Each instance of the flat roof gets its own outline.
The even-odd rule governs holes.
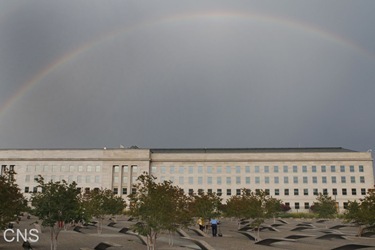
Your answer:
[[[289,153],[300,152],[358,152],[353,150],[347,149],[340,147],[321,147],[301,148],[296,148],[153,148],[149,150],[153,153],[286,153],[291,152]]]

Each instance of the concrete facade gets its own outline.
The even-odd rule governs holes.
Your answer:
[[[111,189],[116,193],[125,197],[132,192],[132,184],[136,182],[137,177],[144,172],[151,173],[160,181],[169,180],[183,189],[186,193],[211,192],[220,194],[224,201],[232,195],[236,195],[244,188],[252,190],[262,189],[267,191],[272,196],[289,204],[293,211],[307,212],[315,200],[317,193],[326,193],[337,201],[339,209],[343,210],[347,201],[357,200],[363,197],[369,189],[374,189],[373,160],[370,152],[358,152],[341,148],[278,148],[274,149],[78,149],[56,150],[52,149],[42,150],[0,150],[0,164],[3,170],[12,167],[16,173],[17,184],[26,193],[37,191],[35,179],[40,174],[47,180],[59,181],[63,179],[69,182],[75,181],[83,192],[88,189],[101,188]]]

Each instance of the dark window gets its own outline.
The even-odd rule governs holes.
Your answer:
[[[241,189],[236,189],[236,195],[241,195]]]
[[[337,195],[337,189],[335,188],[332,189],[332,194],[335,195]]]
[[[352,195],[356,195],[357,193],[355,188],[353,189],[352,190]]]
[[[294,195],[297,195],[295,196],[299,195],[299,189],[294,189]]]
[[[348,189],[344,188],[342,190],[342,195],[347,195],[347,190]]]
[[[208,194],[212,194],[213,193],[212,189],[208,189],[207,192]]]
[[[231,189],[227,189],[227,195],[230,196],[231,194]]]
[[[122,188],[122,194],[125,194],[126,196],[127,192],[127,188]]]
[[[24,192],[27,193],[29,192],[29,187],[25,187]]]
[[[362,188],[361,191],[361,195],[366,195],[366,189]]]
[[[328,189],[323,189],[323,195],[328,195]]]
[[[113,191],[114,194],[118,194],[118,188],[114,188]]]
[[[344,209],[347,209],[348,207],[348,202],[344,202],[343,205],[344,205]]]
[[[279,189],[275,189],[275,195],[278,196],[279,194]]]
[[[220,196],[222,195],[222,189],[217,189],[217,195]]]
[[[193,189],[189,189],[188,191],[189,195],[193,195],[194,191]]]
[[[313,195],[318,195],[318,189],[315,189],[314,187],[313,191]]]
[[[295,205],[295,209],[299,209],[300,207],[299,202],[296,202]]]
[[[309,203],[310,202],[305,202],[304,204],[304,208],[307,209],[309,209],[310,208]]]
[[[289,189],[284,189],[284,195],[289,195]]]

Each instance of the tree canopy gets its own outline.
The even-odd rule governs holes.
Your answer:
[[[183,189],[176,186],[173,186],[171,181],[166,181],[159,183],[156,182],[156,177],[144,173],[137,178],[138,183],[134,185],[136,192],[129,195],[129,214],[140,221],[140,222],[134,225],[134,230],[143,235],[147,236],[148,249],[154,249],[157,236],[161,231],[175,231],[179,227],[191,223],[191,216],[188,207],[189,198],[184,193]]]
[[[123,213],[126,206],[125,200],[123,198],[116,195],[109,189],[95,189],[83,195],[83,207],[85,215],[89,220],[93,217],[99,219],[98,228],[98,233],[101,233],[102,229],[103,221],[106,215],[112,215],[110,216],[121,214]]]
[[[358,202],[359,201],[349,201],[347,209],[344,215],[345,221],[355,223],[359,227],[358,232],[358,236],[361,236],[365,229],[375,228],[375,191],[369,191],[367,195],[362,199]]]
[[[315,213],[317,214],[318,218],[323,218],[327,219],[335,217],[338,211],[337,210],[336,201],[331,198],[330,196],[320,193],[319,194],[316,199],[316,202],[312,205],[311,210]]]
[[[43,191],[34,193],[31,199],[31,203],[33,207],[32,213],[42,220],[42,225],[50,228],[51,250],[57,250],[57,241],[60,230],[61,231],[63,223],[65,223],[77,220],[80,216],[80,191],[78,191],[75,182],[69,184],[64,180],[61,182],[53,182],[51,181],[46,183],[42,177],[39,177],[37,181],[39,183],[38,187]]]
[[[15,220],[20,213],[25,211],[27,207],[27,201],[24,197],[15,181],[14,175],[17,174],[12,170],[5,170],[3,174],[0,177],[0,229],[4,229],[8,223]]]

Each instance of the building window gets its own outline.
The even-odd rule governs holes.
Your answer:
[[[259,173],[260,171],[259,167],[260,168],[259,166],[255,166],[255,173]]]
[[[352,176],[350,177],[351,183],[355,183],[355,176]]]
[[[118,188],[113,188],[113,192],[114,194],[118,194]]]
[[[269,166],[264,166],[264,171],[265,173],[269,173]]]
[[[170,166],[170,174],[174,174],[175,172],[175,167],[174,166]]]
[[[217,177],[217,184],[220,185],[222,184],[222,178],[221,177]]]
[[[207,169],[207,173],[212,173],[212,166],[208,166]]]
[[[231,184],[231,177],[226,177],[226,184],[229,184],[227,185]]]
[[[296,176],[293,177],[293,182],[294,184],[298,184],[298,177]]]
[[[289,195],[289,189],[284,189],[284,195],[287,196]]]
[[[294,189],[294,195],[297,196],[299,195],[299,189]]]
[[[157,167],[156,166],[152,166],[151,169],[151,174],[156,174],[157,172]]]
[[[202,166],[198,166],[198,173],[203,173],[203,167]]]
[[[286,176],[284,176],[284,184],[288,184],[289,182],[288,177]]]
[[[179,184],[182,185],[184,184],[184,177],[183,176],[179,176]],[[212,176],[211,178],[211,182],[212,182]],[[212,183],[210,183],[210,184],[211,184]]]
[[[227,196],[230,196],[231,194],[231,189],[227,189],[226,192]]]
[[[256,176],[258,177],[255,177],[255,182],[256,184],[260,184],[260,177]]]
[[[25,187],[24,191],[25,193],[29,193],[29,187]]]
[[[217,195],[220,196],[222,195],[222,189],[217,189]]]
[[[245,166],[245,171],[246,173],[250,173],[250,166]]]
[[[323,189],[323,195],[328,195],[328,189]]]
[[[128,183],[128,177],[127,176],[123,176],[122,180],[124,184],[125,183]]]
[[[266,195],[270,195],[270,189],[265,189],[265,193]]]
[[[352,165],[348,168],[350,168],[350,172],[354,172],[354,166]]]
[[[359,165],[359,172],[364,172],[364,168],[363,165]]]
[[[100,176],[95,176],[95,183],[100,183]]]
[[[308,196],[308,189],[304,189],[304,195],[307,196]]]
[[[279,171],[279,170],[278,166],[274,166],[274,173],[278,173]]]
[[[91,172],[92,170],[92,166],[87,166],[87,172]],[[115,166],[115,171],[116,173],[119,172],[119,166]],[[67,166],[62,166],[62,171],[67,171]]]
[[[236,195],[241,195],[241,189],[236,189]]]
[[[313,195],[318,195],[318,189],[314,188],[313,191]]]
[[[166,172],[166,167],[165,166],[161,166],[161,174],[165,174]]]
[[[336,172],[336,169],[334,165],[332,165],[331,168],[331,172]]]
[[[295,209],[300,209],[300,207],[299,202],[295,202]]]
[[[223,167],[219,166],[217,168],[217,173],[222,173],[222,168]]]
[[[312,166],[312,172],[317,172],[316,166]]]
[[[231,167],[230,166],[226,166],[226,173],[231,173]]]
[[[302,172],[306,173],[307,171],[307,166],[302,166]]]
[[[113,172],[116,173],[120,172],[119,171],[119,166],[117,165],[116,164],[113,168]],[[87,171],[91,171],[91,166],[87,166]]]
[[[340,167],[340,172],[345,172],[345,167],[346,166],[342,165]]]
[[[341,176],[341,183],[346,183],[346,177],[345,176]]]
[[[361,195],[366,195],[366,190],[367,189],[363,188],[361,190]]]
[[[335,184],[336,182],[337,184],[336,176],[332,176],[331,178],[331,182]]]
[[[322,183],[325,183],[323,184],[327,183],[327,178],[328,177],[324,176],[322,178]]]
[[[265,183],[268,184],[269,184],[269,177],[267,175],[265,178]]]
[[[297,166],[293,166],[293,173],[297,173],[298,171],[298,167]]]
[[[337,194],[337,189],[335,188],[332,189],[332,194],[336,196]]]
[[[240,166],[236,166],[235,169],[236,173],[240,173],[241,171],[241,170]]]
[[[241,177],[240,176],[236,176],[236,184],[241,184]]]
[[[194,170],[193,166],[189,166],[188,169],[189,174],[193,174],[193,170]]]
[[[365,177],[364,176],[360,176],[360,183],[365,183]]]
[[[127,194],[127,188],[122,188],[122,194],[125,195]]]
[[[288,172],[288,166],[283,166],[283,172],[286,173]]]
[[[347,195],[347,190],[348,189],[344,188],[342,190],[342,195]]]
[[[321,172],[326,172],[326,167],[327,166],[323,165],[321,167]]]
[[[308,183],[308,178],[309,177],[305,176],[303,178],[303,183],[306,184]]]
[[[207,178],[207,184],[211,185],[212,183],[212,177],[210,176],[208,177]]]
[[[192,185],[194,184],[193,177],[189,176],[188,179],[189,184]]]
[[[246,184],[250,184],[250,177],[245,177],[245,180]]]
[[[198,177],[198,185],[202,185],[203,183],[203,177],[199,176],[201,177]]]
[[[211,189],[207,189],[207,194],[212,194],[213,192],[213,190]]]
[[[352,190],[352,195],[357,195],[356,189],[354,187]]]
[[[198,195],[200,195],[204,194],[204,190],[202,189],[198,189]]]
[[[189,195],[193,195],[194,194],[194,190],[193,189],[189,189],[188,191]]]
[[[274,177],[274,183],[277,184],[279,183],[279,177]]]
[[[91,181],[91,176],[86,176],[86,183],[90,183]],[[114,178],[114,182],[117,183],[118,183],[118,178],[116,175]]]
[[[122,168],[123,173],[128,173],[129,171],[129,167],[127,165],[123,165]],[[165,171],[165,168],[164,169]],[[165,173],[165,172],[164,171],[164,173]]]
[[[312,176],[312,181],[315,185],[317,182],[317,177],[315,176],[313,178]]]
[[[307,209],[309,209],[310,208],[309,203],[310,202],[305,202],[304,204],[304,208]]]
[[[184,174],[184,168],[185,167],[181,166],[179,168],[179,174]],[[212,167],[208,167],[208,168],[211,172],[212,168]]]
[[[275,196],[279,196],[280,192],[279,193],[279,189],[275,189],[274,192],[275,192]]]

